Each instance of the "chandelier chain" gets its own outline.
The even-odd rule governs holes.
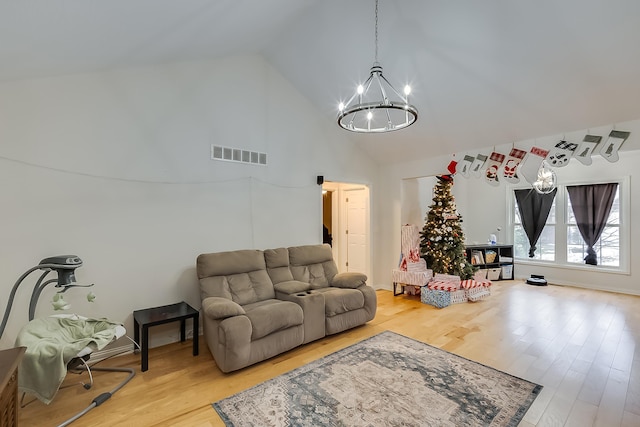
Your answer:
[[[377,64],[378,60],[378,0],[376,0],[375,3],[375,61]]]

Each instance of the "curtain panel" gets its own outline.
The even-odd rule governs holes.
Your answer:
[[[606,225],[616,193],[618,185],[617,183],[602,184],[567,186],[567,189],[578,228],[581,235],[587,246],[587,254],[584,260],[586,264],[593,265],[597,265],[597,255],[593,247],[600,238],[603,231]]]
[[[541,194],[533,189],[522,189],[520,190],[514,190],[522,225],[530,243],[529,256],[531,258],[535,256],[536,245],[545,225],[557,191],[555,188],[551,193],[545,194]]]

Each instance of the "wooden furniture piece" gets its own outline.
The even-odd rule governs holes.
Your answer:
[[[18,425],[18,367],[27,347],[17,347],[11,349],[0,351],[0,427],[12,427]]]
[[[150,327],[172,322],[179,321],[181,325],[180,336],[180,341],[184,342],[186,338],[185,320],[191,318],[193,322],[193,356],[197,356],[199,352],[199,312],[183,301],[179,303],[163,306],[133,311],[134,323],[134,340],[141,348],[141,369],[143,372],[148,370],[148,331]],[[142,340],[140,340],[140,329],[142,329]]]
[[[498,276],[487,276],[491,280],[512,280],[514,277],[514,258],[513,245],[501,244],[490,245],[489,243],[484,245],[466,245],[466,254],[467,260],[480,269],[486,269],[495,274],[499,268]],[[495,258],[490,254],[495,254]]]

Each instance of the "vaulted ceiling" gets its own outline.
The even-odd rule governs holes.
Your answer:
[[[640,118],[640,2],[636,0],[561,0],[511,1],[503,0],[379,0],[379,58],[387,78],[399,89],[407,82],[413,86],[412,101],[419,111],[419,122],[406,130],[380,135],[349,135],[380,164],[461,152],[616,123]],[[365,80],[374,59],[374,0],[8,0],[0,2],[0,81],[65,74],[158,63],[207,59],[240,54],[260,54],[314,104],[318,111],[328,122],[335,122],[337,103],[349,96],[357,83]]]

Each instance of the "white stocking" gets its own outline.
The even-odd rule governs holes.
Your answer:
[[[472,164],[475,159],[474,157],[469,155],[465,155],[462,161],[457,165],[457,169],[463,177],[468,178],[471,170]]]
[[[550,164],[555,167],[562,167],[569,163],[569,161],[573,155],[579,144],[574,143],[570,143],[563,140],[559,142],[551,149],[547,159]]]
[[[546,157],[550,151],[535,146],[530,149],[530,151],[525,158],[521,163],[517,173],[524,178],[528,183],[533,184],[537,180],[538,172],[543,161]]]
[[[471,168],[471,172],[476,178],[480,178],[484,169],[483,167],[488,158],[486,155],[481,154],[477,154],[472,164]]]
[[[619,158],[618,151],[623,143],[627,139],[630,134],[630,132],[617,131],[613,130],[609,133],[609,137],[603,147],[601,148],[600,155],[610,162],[616,162]]]
[[[490,185],[495,186],[499,186],[499,181],[498,170],[502,164],[505,158],[505,155],[493,151],[488,160],[485,164],[485,179]]]
[[[585,165],[592,165],[592,159],[591,157],[598,144],[602,141],[602,137],[600,136],[586,134],[582,142],[574,153],[574,157],[579,161]]]
[[[527,153],[524,151],[516,148],[512,148],[511,151],[503,168],[503,177],[507,182],[515,184],[520,181],[516,170],[518,166]]]

